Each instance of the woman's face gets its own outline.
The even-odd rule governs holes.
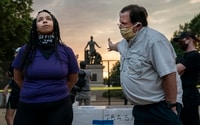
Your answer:
[[[52,34],[53,32],[53,20],[50,14],[46,12],[42,12],[40,13],[39,13],[36,19],[36,21],[37,31],[41,34]]]

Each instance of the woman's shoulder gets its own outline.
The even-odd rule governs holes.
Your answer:
[[[25,49],[27,46],[27,44],[25,44],[21,46],[20,50],[25,50]]]
[[[74,54],[74,53],[71,47],[68,46],[64,44],[59,44],[57,48],[58,52],[64,53],[69,56],[75,55]]]
[[[69,51],[73,49],[65,44],[58,44],[58,49],[68,51]]]
[[[25,50],[27,46],[27,44],[23,44],[25,45],[22,45],[18,53],[20,54],[24,53]]]

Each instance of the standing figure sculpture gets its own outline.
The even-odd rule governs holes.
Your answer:
[[[89,37],[92,39],[89,41],[88,42],[84,50],[85,50],[85,60],[87,64],[100,64],[101,60],[101,55],[100,54],[96,52],[95,45],[99,48],[102,48],[94,41],[93,40],[93,36]],[[87,48],[89,45],[89,51]]]

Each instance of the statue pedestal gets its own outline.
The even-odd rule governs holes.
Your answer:
[[[93,87],[105,86],[104,85],[103,76],[103,72],[104,66],[101,64],[89,64],[88,66],[87,64],[87,68],[91,71],[92,79],[91,83],[90,81],[90,86]],[[102,96],[102,95],[104,91],[100,90],[94,90],[96,91],[91,91],[91,97],[93,98],[90,98],[94,101],[96,101],[96,97],[101,96]]]
[[[90,65],[91,64],[87,65],[87,67],[91,72],[92,78],[92,82],[91,80],[90,84],[94,84],[103,85],[103,70],[104,66],[100,64],[92,64]]]

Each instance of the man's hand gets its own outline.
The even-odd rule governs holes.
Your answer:
[[[113,50],[118,51],[118,48],[117,47],[118,43],[114,44],[112,42],[109,37],[108,40],[108,49],[107,47],[108,51],[112,51]]]
[[[108,51],[112,51],[111,47],[112,45],[112,43],[109,37],[108,40],[108,49],[107,47]]]
[[[178,114],[178,113],[176,109],[176,107],[172,107],[171,109],[177,116]]]

